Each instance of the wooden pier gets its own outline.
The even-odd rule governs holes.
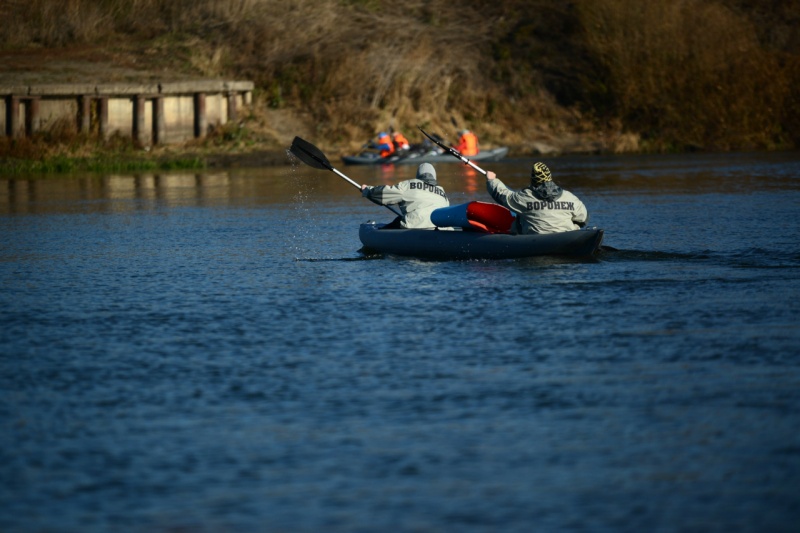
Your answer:
[[[193,81],[147,84],[114,83],[110,84],[62,84],[19,86],[0,86],[0,96],[6,104],[0,106],[0,135],[15,137],[29,136],[52,127],[59,121],[65,121],[80,132],[94,131],[105,138],[117,134],[133,138],[143,146],[176,143],[205,136],[211,128],[236,120],[243,108],[252,104],[253,83],[248,81],[199,80]]]

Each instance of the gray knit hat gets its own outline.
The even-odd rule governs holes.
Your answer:
[[[429,163],[423,163],[419,165],[416,175],[416,178],[425,181],[430,181],[431,180],[436,181],[436,172],[433,166]],[[426,180],[426,174],[429,175]]]
[[[533,166],[531,172],[531,185],[536,186],[552,180],[551,173],[549,169],[544,163],[540,162],[536,162]]]

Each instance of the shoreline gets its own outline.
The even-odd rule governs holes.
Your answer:
[[[208,169],[212,170],[288,166],[292,163],[287,149],[273,148],[243,152],[208,151],[203,153],[178,151],[167,154],[149,153],[145,151],[135,154],[108,154],[89,156],[70,156],[58,155],[48,158],[18,158],[0,157],[0,173],[11,177],[29,174],[66,174],[74,172],[123,172],[197,170]],[[750,151],[721,152],[709,151],[689,151],[665,153],[645,152],[631,152],[622,154],[602,151],[577,151],[554,153],[528,153],[512,150],[511,155],[503,160],[526,158],[556,158],[574,156],[616,156],[673,155],[707,153],[705,154],[746,153]],[[330,162],[336,169],[348,166],[342,161],[338,151],[331,151]],[[752,153],[796,153],[795,149],[787,150],[753,150]]]
[[[336,166],[344,166],[341,156],[357,153],[363,141],[344,140],[330,145],[314,137],[316,130],[312,119],[301,109],[289,106],[278,109],[271,108],[258,99],[253,99],[234,121],[218,126],[205,137],[176,144],[144,147],[133,138],[119,138],[106,142],[83,132],[45,132],[37,139],[0,138],[0,172],[6,174],[159,170],[198,168],[216,169],[289,165],[288,149],[294,136],[306,138],[317,144]],[[493,124],[487,124],[478,137],[488,139],[484,147],[509,146],[509,158],[549,158],[577,155],[633,155],[708,152],[730,152],[730,150],[711,150],[690,146],[664,151],[642,140],[639,135],[613,130],[594,129],[575,131],[561,124],[537,130],[538,134],[529,140],[510,139],[510,143],[501,142],[506,135]],[[120,83],[168,81],[174,84],[199,82],[194,76],[127,68],[107,61],[72,56],[67,53],[56,61],[44,50],[38,50],[43,64],[35,71],[25,70],[19,62],[27,53],[0,52],[0,70],[4,75],[4,85],[15,84],[75,84],[76,77],[88,79],[93,83]],[[793,148],[753,149],[758,152],[792,152]],[[444,128],[442,134],[454,133]]]

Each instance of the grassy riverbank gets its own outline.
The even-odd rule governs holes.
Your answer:
[[[30,137],[16,138],[0,137],[0,174],[56,173],[85,171],[126,172],[167,170],[256,165],[261,166],[287,163],[285,149],[273,146],[273,142],[265,138],[261,138],[240,123],[230,123],[215,130],[205,138],[177,145],[153,146],[140,146],[130,138],[116,135],[102,140],[97,133],[79,133],[62,121],[51,127]],[[252,116],[247,116],[245,123],[253,122]]]
[[[475,129],[484,145],[509,145],[518,156],[536,153],[794,149],[800,145],[800,0],[766,2],[754,0],[597,0],[478,0],[455,7],[445,0],[410,0],[401,4],[372,0],[300,0],[290,3],[273,0],[70,0],[9,0],[0,6],[0,15],[16,22],[0,28],[0,66],[7,80],[29,80],[39,75],[60,81],[90,76],[99,81],[115,77],[158,79],[217,77],[254,80],[257,88],[253,108],[239,126],[238,136],[223,135],[203,147],[189,145],[158,156],[204,160],[209,153],[250,154],[285,149],[295,133],[307,136],[332,155],[355,151],[377,131],[391,126],[413,136],[417,123],[452,138],[460,127]],[[5,146],[0,156],[7,159],[25,151],[15,146]]]
[[[126,158],[113,154],[108,156],[74,157],[68,156],[30,159],[12,158],[0,161],[0,174],[10,175],[21,174],[46,174],[76,172],[129,172],[186,169],[205,169],[206,163],[200,159],[172,159],[156,160],[146,157]]]

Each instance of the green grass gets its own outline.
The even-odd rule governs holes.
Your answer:
[[[197,157],[166,159],[117,158],[108,156],[86,157],[71,157],[59,155],[47,158],[34,160],[10,158],[0,161],[0,174],[62,174],[78,172],[133,172],[202,169],[206,167],[205,161]]]

